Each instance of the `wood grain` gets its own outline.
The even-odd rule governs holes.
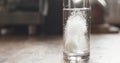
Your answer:
[[[63,45],[62,36],[51,36],[35,37],[19,36],[9,36],[5,37],[0,37],[0,63],[63,63],[63,57],[62,53],[63,49]],[[90,62],[88,63],[120,63],[120,59],[119,61],[120,55],[120,49],[119,51],[120,47],[120,34],[105,34],[101,35],[92,35],[91,38],[91,49]]]

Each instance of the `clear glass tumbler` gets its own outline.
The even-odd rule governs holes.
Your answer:
[[[64,50],[63,54],[65,62],[66,63],[84,63],[81,61],[87,61],[89,59],[90,47],[90,38],[89,40],[90,36],[90,11],[89,0],[63,0],[63,19],[64,35],[63,40],[64,38]]]

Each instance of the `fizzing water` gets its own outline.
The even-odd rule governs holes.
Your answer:
[[[64,13],[64,45],[65,43],[64,50],[64,58],[66,62],[71,63],[77,63],[78,60],[78,62],[82,61],[90,59],[89,58],[89,39],[88,34],[89,36],[88,31],[88,14],[87,16],[89,9],[87,8],[83,8],[79,9],[75,8],[73,9],[63,9]]]

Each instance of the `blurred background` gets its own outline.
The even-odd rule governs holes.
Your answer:
[[[0,25],[1,35],[12,35],[16,34],[23,35],[36,35],[47,34],[51,35],[62,34],[62,27],[63,29],[62,22],[62,0],[0,0]],[[118,0],[90,0],[93,2],[91,3],[92,9],[91,14],[92,18],[91,23],[92,33],[118,33],[120,25],[120,18],[119,20],[120,12],[119,14],[120,8],[120,1]]]
[[[45,34],[62,34],[62,1],[58,0],[0,0],[0,22],[1,34],[16,34],[14,33],[19,34],[23,34],[32,35],[44,33]]]

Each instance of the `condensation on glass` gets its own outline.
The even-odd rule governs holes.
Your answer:
[[[90,13],[89,13],[90,11],[89,0],[63,0],[63,19],[64,35],[63,40],[64,38],[64,50],[63,54],[65,62],[66,63],[84,63],[85,61],[89,59],[90,47],[90,30],[89,32],[90,26]],[[82,62],[83,60],[84,62]]]

